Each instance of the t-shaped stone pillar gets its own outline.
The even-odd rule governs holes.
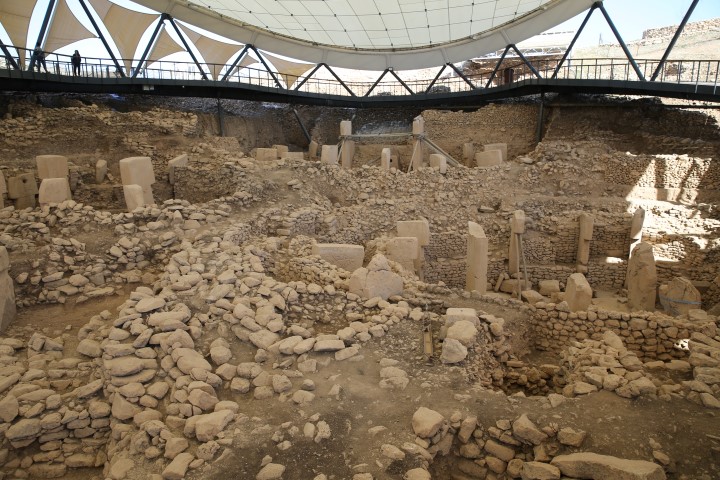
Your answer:
[[[321,155],[321,163],[329,165],[338,165],[338,149],[337,145],[323,145]]]
[[[511,274],[519,272],[521,255],[518,235],[525,233],[525,213],[521,210],[515,210],[510,219],[510,226],[511,232],[509,252],[509,270]]]
[[[466,290],[471,291],[477,291],[482,294],[487,291],[488,248],[488,240],[481,225],[473,222],[468,222],[468,226],[469,230],[467,244],[467,262],[466,285]]]
[[[578,244],[576,263],[576,271],[585,274],[588,270],[587,266],[589,261],[590,246],[590,242],[592,238],[594,223],[594,218],[590,215],[583,213],[578,218],[579,227]]]
[[[631,254],[633,250],[634,246],[642,240],[642,231],[645,220],[646,211],[640,206],[633,214],[631,226],[630,231],[630,240],[631,238],[629,253]]]
[[[155,182],[153,167],[150,157],[129,157],[119,161],[122,183],[124,186],[131,185],[138,185],[142,188],[144,205],[148,205],[155,204],[152,191],[152,186]]]
[[[420,115],[414,118],[412,126],[412,134],[416,136],[413,146],[411,161],[412,169],[416,170],[423,165],[424,159],[424,144],[421,138],[425,135],[424,122],[424,118]]]
[[[16,316],[16,309],[14,287],[13,281],[8,272],[10,267],[9,255],[5,247],[0,245],[0,332],[5,330],[9,324],[15,320]]]
[[[628,305],[632,311],[642,310],[651,312],[655,310],[657,282],[657,274],[652,245],[644,242],[639,242],[633,249],[628,265],[626,281],[628,293]]]

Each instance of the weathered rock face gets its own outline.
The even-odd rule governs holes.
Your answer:
[[[667,478],[662,467],[656,463],[640,460],[629,460],[587,452],[556,456],[550,463],[559,468],[562,474],[569,477],[615,480],[663,480]]]
[[[592,289],[583,274],[579,273],[573,273],[568,279],[566,283],[565,299],[571,311],[581,311],[586,310],[591,305],[592,299]]]
[[[16,319],[16,308],[14,286],[13,281],[8,273],[10,265],[8,253],[6,247],[0,246],[0,331],[3,331],[11,323]]]
[[[645,311],[654,311],[655,307],[657,282],[657,275],[652,245],[644,242],[640,242],[633,249],[628,265],[627,279],[628,299],[628,305],[634,311],[644,310]]]
[[[382,254],[376,254],[366,268],[360,268],[354,271],[350,279],[349,286],[350,293],[355,294],[363,298],[370,298],[379,297],[385,300],[394,295],[402,294],[403,290],[403,279],[391,270],[386,258]]]
[[[438,431],[445,420],[441,414],[425,407],[420,407],[414,414],[412,420],[412,425],[414,433],[421,438],[428,438],[434,436]]]
[[[661,303],[666,313],[675,316],[683,315],[687,314],[690,310],[700,308],[701,304],[701,297],[700,293],[694,286],[690,280],[684,277],[675,277],[666,285],[662,285],[659,290]]]

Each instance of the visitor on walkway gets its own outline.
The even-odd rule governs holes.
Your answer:
[[[40,67],[42,66],[47,74],[48,72],[45,59],[46,53],[42,49],[38,43],[33,51],[31,62],[34,60],[37,71],[40,72]]]
[[[82,60],[82,58],[78,50],[75,50],[74,54],[73,54],[71,59],[73,70],[73,76],[80,75],[80,68]]]

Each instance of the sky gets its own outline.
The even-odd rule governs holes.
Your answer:
[[[626,43],[641,38],[645,29],[679,24],[693,0],[605,0],[604,5]],[[615,37],[600,11],[596,10],[576,44],[579,47],[596,45],[601,41],[605,43],[616,43]],[[108,57],[99,39],[81,41],[63,48],[57,52],[69,55],[78,48],[86,57]],[[691,17],[690,22],[720,17],[720,0],[700,0]],[[574,31],[578,29],[587,13],[582,13],[574,18],[550,30],[553,31]],[[37,37],[44,13],[44,8],[37,7],[34,13],[30,28],[29,38],[33,39]],[[80,8],[77,0],[68,0],[68,3],[79,19],[89,30],[94,31]],[[145,12],[151,12],[127,0],[112,0],[117,4]],[[189,55],[182,53],[169,58],[176,61],[190,61]],[[4,30],[0,26],[0,39],[8,45],[9,39]],[[141,42],[141,46],[151,38],[149,30]],[[140,46],[134,58],[139,58],[143,52]],[[40,0],[40,5],[46,5],[48,0]],[[204,32],[209,36],[218,39],[223,38]],[[34,42],[30,40],[27,45],[31,49]],[[174,37],[174,32],[168,32]]]

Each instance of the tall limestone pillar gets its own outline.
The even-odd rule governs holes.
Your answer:
[[[578,245],[576,260],[576,271],[580,273],[586,274],[588,270],[588,266],[590,250],[590,243],[592,238],[594,223],[594,217],[584,213],[578,217],[579,228]]]
[[[509,270],[510,274],[518,273],[520,269],[520,265],[521,255],[518,235],[525,233],[525,213],[521,210],[514,211],[510,220],[510,227],[511,231],[509,253]]]
[[[487,288],[488,248],[488,240],[481,225],[473,222],[468,222],[469,231],[467,245],[467,262],[466,285],[466,290],[471,291],[477,291],[482,294],[486,292]]]
[[[630,237],[631,241],[629,251],[630,256],[634,248],[637,243],[641,242],[642,238],[642,231],[645,220],[646,212],[642,207],[639,207],[634,213],[633,215],[630,232]]]
[[[652,245],[644,242],[639,242],[634,248],[628,264],[628,268],[626,280],[628,293],[628,305],[632,311],[638,311],[642,310],[651,312],[655,310],[657,282],[657,274]]]
[[[342,144],[341,157],[341,166],[344,168],[352,168],[352,162],[355,151],[355,141],[345,138]],[[349,120],[343,120],[340,124],[340,138],[352,135],[352,122]]]
[[[425,133],[424,126],[424,118],[420,115],[414,118],[412,128],[412,133],[415,137],[411,160],[412,169],[416,170],[423,165],[424,157],[424,142],[421,140]]]
[[[4,331],[16,318],[16,309],[14,287],[13,281],[8,272],[10,265],[8,252],[4,246],[0,246],[0,332]]]

